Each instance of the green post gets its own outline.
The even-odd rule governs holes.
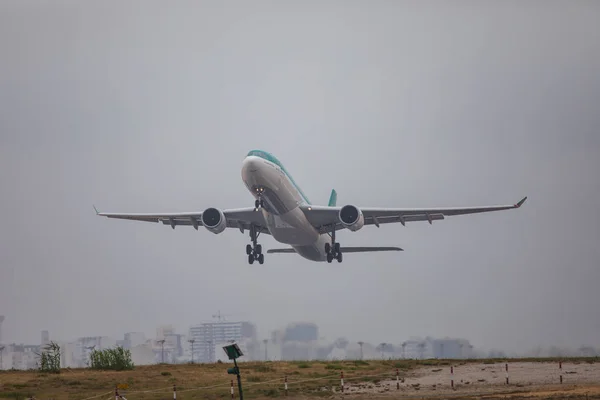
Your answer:
[[[240,400],[243,400],[243,393],[241,379],[239,368],[237,365],[236,359],[233,359],[236,371],[238,385],[239,395]]]
[[[235,374],[237,377],[238,387],[240,400],[243,400],[243,394],[241,380],[240,371],[236,359],[244,355],[237,344],[234,343],[223,347],[224,350],[228,356],[228,358],[234,362],[234,368],[227,369],[228,374]]]

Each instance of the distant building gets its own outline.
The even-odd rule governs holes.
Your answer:
[[[42,347],[45,346],[50,343],[50,338],[49,333],[47,330],[43,330],[41,333],[41,345]]]
[[[145,336],[144,333],[138,332],[129,332],[124,334],[124,339],[126,343],[126,348],[130,349],[131,348],[141,345],[145,344],[147,341]]]
[[[281,360],[289,361],[310,360],[315,360],[318,356],[318,349],[315,342],[287,341],[282,344],[281,351]],[[327,357],[325,355],[323,358]]]
[[[40,351],[40,346],[34,345],[19,345],[13,344],[8,347],[9,356],[10,358],[9,363],[11,364],[11,368],[22,370],[31,369],[35,369],[37,365],[39,356],[37,355]]]
[[[319,340],[318,330],[318,326],[313,323],[309,323],[301,322],[288,325],[285,330],[283,337],[283,342],[310,342]]]
[[[82,364],[79,353],[80,347],[76,341],[72,343],[60,343],[61,364],[61,368],[72,368],[82,366]]]
[[[173,326],[171,325],[164,325],[158,327],[156,333],[156,339],[159,340],[165,339],[167,335],[174,334],[175,330]]]
[[[181,357],[183,354],[183,347],[182,343],[184,339],[185,335],[173,333],[165,334],[165,349],[169,349],[172,358]]]
[[[195,340],[194,345],[194,361],[209,363],[216,362],[216,352],[219,350],[217,346],[224,345],[228,343],[241,341],[245,338],[244,334],[249,335],[255,335],[256,331],[252,323],[246,322],[210,322],[192,326],[189,331],[189,338]],[[218,357],[220,359],[224,358],[224,354]]]

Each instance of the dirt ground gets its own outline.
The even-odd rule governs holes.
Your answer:
[[[515,394],[539,397],[551,397],[562,394],[578,395],[584,397],[586,393],[593,397],[600,396],[600,363],[562,363],[562,373],[558,363],[524,362],[508,363],[509,385],[506,384],[506,372],[504,363],[492,364],[468,364],[454,367],[454,373],[451,377],[450,367],[420,367],[405,374],[398,391],[396,380],[387,380],[374,383],[345,383],[345,393],[372,395],[392,395],[396,397],[416,397],[420,398],[451,397],[477,397],[482,396],[491,397],[495,394]],[[563,377],[563,384],[559,382],[561,373]],[[451,379],[454,379],[454,388],[451,387]]]

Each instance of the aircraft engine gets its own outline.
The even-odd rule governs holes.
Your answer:
[[[218,209],[214,208],[207,208],[202,214],[201,219],[202,223],[206,229],[213,233],[218,234],[224,231],[226,227],[226,219],[222,211]]]
[[[347,205],[342,207],[339,213],[339,219],[344,227],[352,231],[357,231],[364,226],[364,217],[360,209],[352,205]]]

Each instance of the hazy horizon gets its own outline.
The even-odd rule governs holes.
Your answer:
[[[8,0],[0,3],[0,151],[1,207],[6,211],[0,233],[0,315],[5,315],[3,342],[38,343],[41,329],[63,339],[96,334],[117,337],[128,331],[155,332],[158,324],[172,324],[181,332],[218,312],[256,323],[261,338],[295,320],[318,323],[322,337],[381,342],[401,341],[411,336],[465,337],[475,346],[517,352],[539,346],[600,346],[600,291],[600,215],[596,207],[600,193],[600,112],[600,3],[591,1],[497,2],[360,1],[302,2],[180,2],[167,5],[155,1],[97,2]],[[346,255],[342,264],[312,263],[296,255],[266,254],[264,265],[248,265],[244,248],[249,238],[233,228],[217,236],[204,229],[98,218],[91,205],[108,212],[171,212],[252,206],[253,200],[241,181],[241,162],[250,149],[265,149],[281,160],[312,203],[326,204],[332,187],[338,191],[338,204],[395,207],[441,207],[510,204],[529,196],[521,209],[478,215],[450,217],[443,221],[393,224],[337,234],[343,246],[401,246],[405,252]],[[266,235],[259,238],[264,249],[285,247]]]

